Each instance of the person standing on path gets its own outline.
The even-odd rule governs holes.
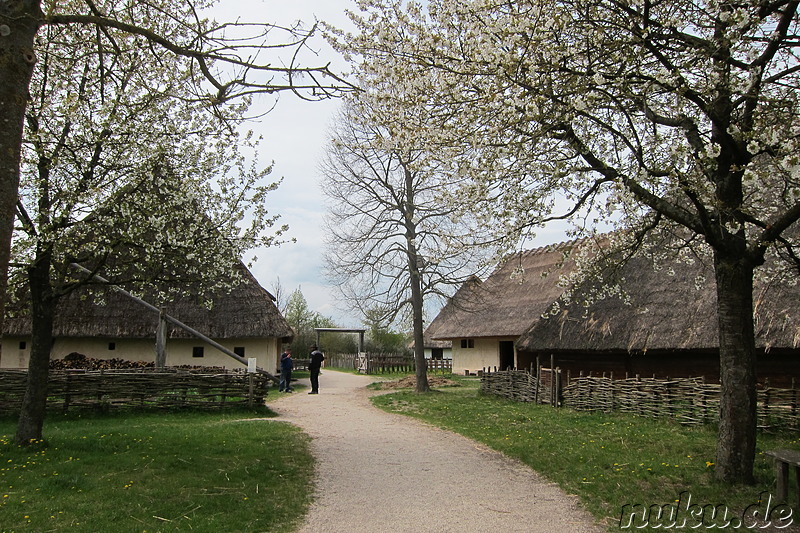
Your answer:
[[[279,392],[292,392],[291,383],[291,378],[293,367],[293,363],[291,351],[291,348],[287,348],[280,358],[280,366],[281,374],[279,386]]]
[[[310,347],[311,350],[309,368],[311,385],[312,389],[308,394],[318,394],[319,390],[319,375],[322,363],[325,358],[323,353],[318,348],[315,344]]]

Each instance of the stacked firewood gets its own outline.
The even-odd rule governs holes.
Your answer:
[[[117,358],[113,359],[96,359],[77,352],[73,352],[60,359],[50,360],[50,370],[57,370],[79,369],[96,370],[129,369],[149,368],[155,367],[153,362],[135,361],[126,360]]]
[[[120,370],[155,369],[154,362],[134,361],[116,358],[110,359],[96,359],[77,352],[73,352],[60,359],[55,359],[50,361],[50,370]],[[169,366],[170,371],[201,371],[206,373],[211,372],[226,372],[225,367],[184,365]]]

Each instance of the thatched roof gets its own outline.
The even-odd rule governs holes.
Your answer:
[[[429,349],[452,349],[452,341],[446,340],[434,340],[430,337],[426,331],[423,337],[423,344],[424,348]],[[408,344],[408,348],[413,350],[415,346],[415,342],[413,340]]]
[[[715,282],[712,268],[696,260],[692,263],[675,262],[657,271],[651,259],[635,256],[614,275],[621,280],[620,286],[629,299],[628,304],[616,296],[603,299],[585,307],[580,298],[584,286],[576,290],[576,299],[554,316],[542,320],[530,314],[531,326],[517,342],[518,349],[531,352],[584,351],[611,351],[644,352],[650,350],[718,350],[718,331]],[[797,348],[800,344],[800,314],[798,310],[800,288],[781,283],[757,283],[754,292],[756,345],[761,348]]]
[[[273,296],[259,284],[243,264],[238,263],[238,269],[230,275],[240,277],[242,282],[230,291],[206,296],[196,295],[175,299],[164,304],[165,312],[189,326],[214,339],[237,338],[264,338],[268,337],[291,338],[294,332],[276,307]],[[60,299],[56,312],[53,334],[58,337],[145,338],[153,338],[158,322],[158,315],[109,287],[103,287],[99,292],[101,303],[88,295],[88,290],[79,289]],[[23,315],[6,317],[5,335],[29,336],[31,331],[30,316]],[[168,335],[172,338],[187,338],[191,335],[171,325]],[[202,304],[207,298],[213,301],[213,308],[207,309]],[[146,301],[158,307],[159,301],[145,297]]]
[[[650,350],[718,350],[718,334],[715,282],[712,268],[699,261],[669,263],[656,270],[652,258],[634,257],[619,268],[606,270],[602,281],[587,281],[573,291],[572,304],[561,306],[556,314],[547,318],[542,317],[565,294],[565,288],[560,286],[561,276],[574,271],[574,263],[568,259],[564,262],[564,253],[580,245],[580,240],[518,253],[509,257],[484,282],[475,277],[463,285],[442,310],[426,331],[426,337],[436,340],[489,337],[517,337],[517,349],[528,352],[589,351],[644,352]],[[777,282],[757,282],[754,291],[756,344],[760,349],[800,348],[800,286]],[[610,296],[586,306],[584,296],[600,286],[618,281],[626,299]]]
[[[452,349],[452,341],[446,340],[433,340],[426,336],[424,340],[424,347],[434,349]]]
[[[574,268],[572,261],[564,261],[564,254],[577,244],[571,242],[518,253],[510,256],[484,281],[474,278],[465,283],[449,301],[429,326],[426,333],[431,339],[438,340],[472,337],[519,337],[565,290],[558,285],[560,275]]]

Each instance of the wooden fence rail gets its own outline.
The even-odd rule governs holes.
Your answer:
[[[358,367],[358,358],[357,354],[327,353],[325,363],[324,361],[326,367],[341,368],[351,370],[356,370]]]
[[[325,366],[360,370],[367,374],[375,374],[405,372],[413,373],[417,370],[414,358],[395,354],[375,353],[367,353],[360,356],[356,354],[326,354]],[[442,360],[426,359],[428,373],[452,373],[452,360],[448,359]]]
[[[259,406],[264,404],[270,377],[264,374],[233,372],[204,373],[193,371],[161,369],[116,370],[90,371],[83,370],[50,371],[48,386],[48,409],[65,411],[77,409],[105,410],[124,407],[172,409],[186,408],[197,409],[215,409],[240,406]],[[2,370],[0,374],[0,414],[14,413],[19,410],[26,389],[27,370]]]
[[[366,364],[364,370],[366,374],[403,373],[414,373],[416,368],[413,357],[393,354],[381,353],[367,353]]]
[[[562,377],[557,369],[540,369],[539,377],[527,370],[485,371],[481,374],[481,391],[518,401],[543,403],[586,411],[621,412],[654,418],[668,417],[686,425],[704,424],[718,420],[721,386],[715,383],[705,383],[703,378],[687,378],[671,379],[628,377],[621,379],[603,376],[583,376],[563,380],[567,383],[562,388]],[[757,421],[759,428],[767,428],[800,430],[800,414],[798,410],[800,390],[793,385],[790,389],[773,388],[767,384],[757,390]]]
[[[438,373],[452,373],[452,359],[426,359],[427,367],[428,372]]]

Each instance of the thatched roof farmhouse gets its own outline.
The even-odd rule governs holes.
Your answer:
[[[195,295],[174,299],[163,306],[166,313],[243,357],[257,359],[257,366],[274,372],[283,342],[291,340],[293,331],[275,305],[274,297],[260,285],[243,264],[239,263],[239,268],[231,274],[242,281],[230,291],[206,295]],[[155,336],[160,316],[109,287],[103,287],[98,298],[87,297],[87,290],[78,290],[61,299],[55,315],[54,331],[55,341],[50,358],[59,359],[71,353],[79,353],[95,359],[126,359],[136,361],[153,361],[155,357]],[[170,325],[167,344],[167,365],[215,366],[240,369],[242,364],[177,327]],[[0,364],[0,368],[26,368],[30,347],[31,324],[29,315],[23,313],[6,317]],[[208,298],[214,303],[210,309],[202,305]]]
[[[424,340],[425,357],[431,359],[452,359],[452,342],[444,340],[433,340],[429,337],[425,335]]]
[[[426,330],[426,336],[434,340],[452,340],[453,358],[453,371],[458,373],[469,372],[473,373],[486,367],[499,367],[504,368],[516,366],[514,343],[549,306],[562,294],[563,290],[558,284],[559,274],[573,268],[573,262],[564,260],[571,243],[518,253],[508,258],[484,281],[474,277],[467,281],[448,302]]]
[[[610,297],[587,304],[581,296],[598,284],[611,280],[589,282],[575,288],[571,303],[558,306],[556,313],[543,316],[566,290],[558,284],[561,275],[575,268],[571,262],[559,263],[559,252],[575,244],[564,244],[518,253],[503,264],[483,283],[474,281],[456,294],[427,330],[433,338],[453,340],[454,372],[475,372],[484,368],[507,367],[529,368],[538,361],[545,366],[554,365],[573,372],[614,372],[618,375],[703,376],[710,380],[718,380],[718,355],[716,298],[713,271],[700,261],[674,262],[657,269],[651,259],[635,256],[613,274],[626,298]],[[800,375],[800,287],[785,283],[757,283],[754,292],[756,343],[759,350],[758,371],[760,379],[785,381],[788,377]],[[524,266],[521,283],[510,277],[515,265]],[[514,353],[509,355],[501,343],[513,338]],[[471,300],[474,311],[458,306],[460,300]],[[475,291],[488,285],[492,291]]]

